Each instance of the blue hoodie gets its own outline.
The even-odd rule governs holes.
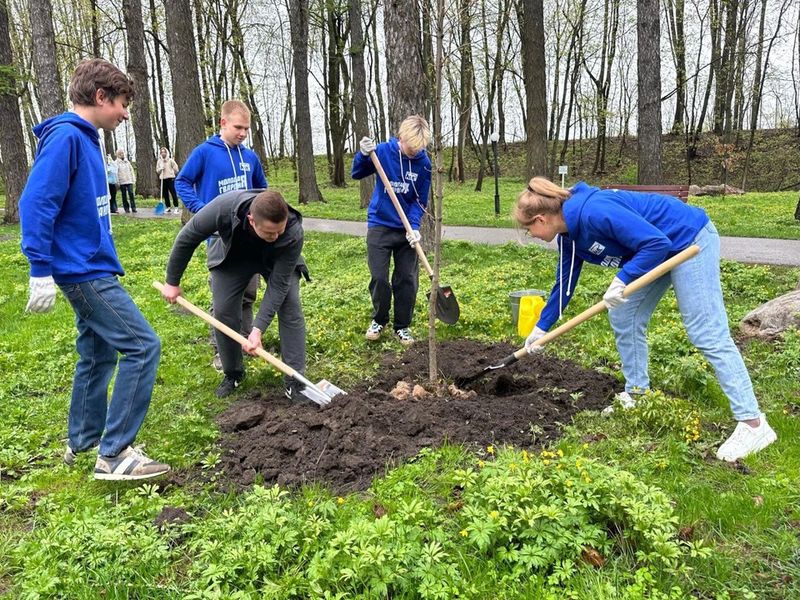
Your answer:
[[[710,220],[702,209],[688,205],[672,196],[620,190],[603,190],[580,182],[571,190],[572,194],[561,209],[569,232],[556,236],[560,259],[556,274],[556,280],[537,326],[546,331],[556,322],[572,297],[584,262],[621,269],[616,276],[626,284],[651,270],[667,259],[691,245],[699,232]]]
[[[196,213],[217,196],[228,191],[269,187],[257,155],[244,145],[228,146],[217,133],[194,149],[176,177],[175,185],[178,195],[192,213]]]
[[[111,233],[109,198],[105,161],[100,145],[98,130],[90,123],[74,113],[67,112],[44,121],[33,129],[39,140],[35,160],[19,202],[22,238],[21,247],[31,266],[30,273],[33,277],[53,276],[56,283],[79,283],[111,275],[123,275],[124,271],[118,259]]]
[[[431,179],[431,163],[424,149],[410,159],[401,152],[398,140],[393,138],[377,146],[376,151],[378,158],[413,229],[418,230],[424,210],[428,203]],[[368,227],[380,226],[397,229],[405,228],[382,182],[377,179],[368,209]],[[375,169],[371,159],[358,151],[354,157],[351,174],[353,179],[361,179],[375,173]]]

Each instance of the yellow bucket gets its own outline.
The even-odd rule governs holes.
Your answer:
[[[509,293],[509,299],[511,307],[512,316],[512,320],[517,329],[518,334],[524,338],[528,336],[538,321],[542,310],[545,304],[544,292],[540,290],[523,290]]]

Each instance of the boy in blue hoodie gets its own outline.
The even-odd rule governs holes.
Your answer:
[[[369,288],[373,306],[372,321],[365,334],[366,340],[377,341],[388,322],[391,303],[394,296],[393,328],[396,336],[403,345],[413,344],[414,340],[410,327],[418,288],[418,258],[414,246],[420,241],[419,226],[428,203],[431,179],[431,163],[425,149],[430,141],[430,129],[426,120],[420,116],[409,116],[400,124],[397,137],[378,145],[368,136],[360,140],[360,150],[354,157],[351,175],[354,179],[360,179],[376,173],[369,154],[374,151],[382,165],[414,233],[407,234],[401,219],[382,183],[375,186],[368,209],[367,256],[371,278]],[[390,281],[389,264],[394,257],[394,270]]]
[[[78,361],[74,376],[68,423],[68,443],[63,462],[72,465],[77,453],[100,446],[93,477],[105,480],[138,480],[168,473],[170,467],[149,458],[132,445],[148,410],[160,356],[160,340],[117,279],[124,274],[111,235],[108,182],[98,129],[112,130],[129,117],[127,106],[133,97],[133,82],[113,64],[98,58],[80,63],[71,79],[68,92],[74,110],[46,120],[33,130],[39,139],[35,161],[19,203],[23,252],[30,262],[29,300],[25,311],[45,313],[54,307],[57,285],[69,301],[76,315]],[[120,354],[119,366],[110,403],[106,396]]]
[[[197,212],[219,195],[236,190],[266,189],[268,184],[258,157],[252,150],[243,145],[250,130],[251,116],[249,108],[240,100],[227,100],[221,106],[220,132],[196,147],[192,152],[175,180],[175,187],[179,196],[188,210],[193,214]],[[260,278],[256,273],[245,290],[242,302],[242,335],[249,335],[253,321],[253,305],[256,299]],[[217,347],[216,333],[212,330],[212,342],[215,352],[213,366],[219,371],[223,370]]]
[[[766,447],[777,439],[755,397],[749,374],[730,333],[720,282],[720,239],[715,227],[703,210],[686,204],[671,196],[618,190],[601,190],[581,182],[570,190],[563,189],[543,177],[534,177],[520,195],[514,211],[514,219],[532,236],[549,242],[556,238],[560,257],[554,286],[536,326],[526,341],[529,354],[543,348],[533,344],[558,320],[572,296],[584,262],[619,269],[603,297],[615,337],[625,380],[625,391],[616,397],[623,409],[636,405],[636,396],[649,388],[647,326],[660,299],[669,287],[673,287],[684,325],[690,340],[713,366],[720,386],[728,398],[737,425],[732,434],[717,450],[717,459],[733,462]],[[694,243],[701,248],[701,252],[652,283],[625,297],[626,285]]]

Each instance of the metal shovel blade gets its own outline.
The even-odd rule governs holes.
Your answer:
[[[332,398],[341,394],[346,395],[346,392],[329,381],[324,379],[314,385],[315,387],[306,386],[301,393],[308,398],[319,405],[322,406],[329,404]]]
[[[454,293],[450,286],[445,285],[439,287],[436,291],[436,315],[443,323],[452,325],[458,321],[460,314],[460,308]]]

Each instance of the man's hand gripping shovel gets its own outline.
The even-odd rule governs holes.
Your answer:
[[[320,406],[327,406],[335,396],[346,393],[334,384],[324,379],[316,384],[313,383],[297,371],[262,348],[257,348],[256,353],[267,362],[283,373],[303,384],[305,388],[301,393]],[[247,343],[247,339],[243,336],[182,297],[178,295],[176,302],[226,335],[243,345]],[[162,292],[164,286],[160,282],[154,281],[152,286]]]

